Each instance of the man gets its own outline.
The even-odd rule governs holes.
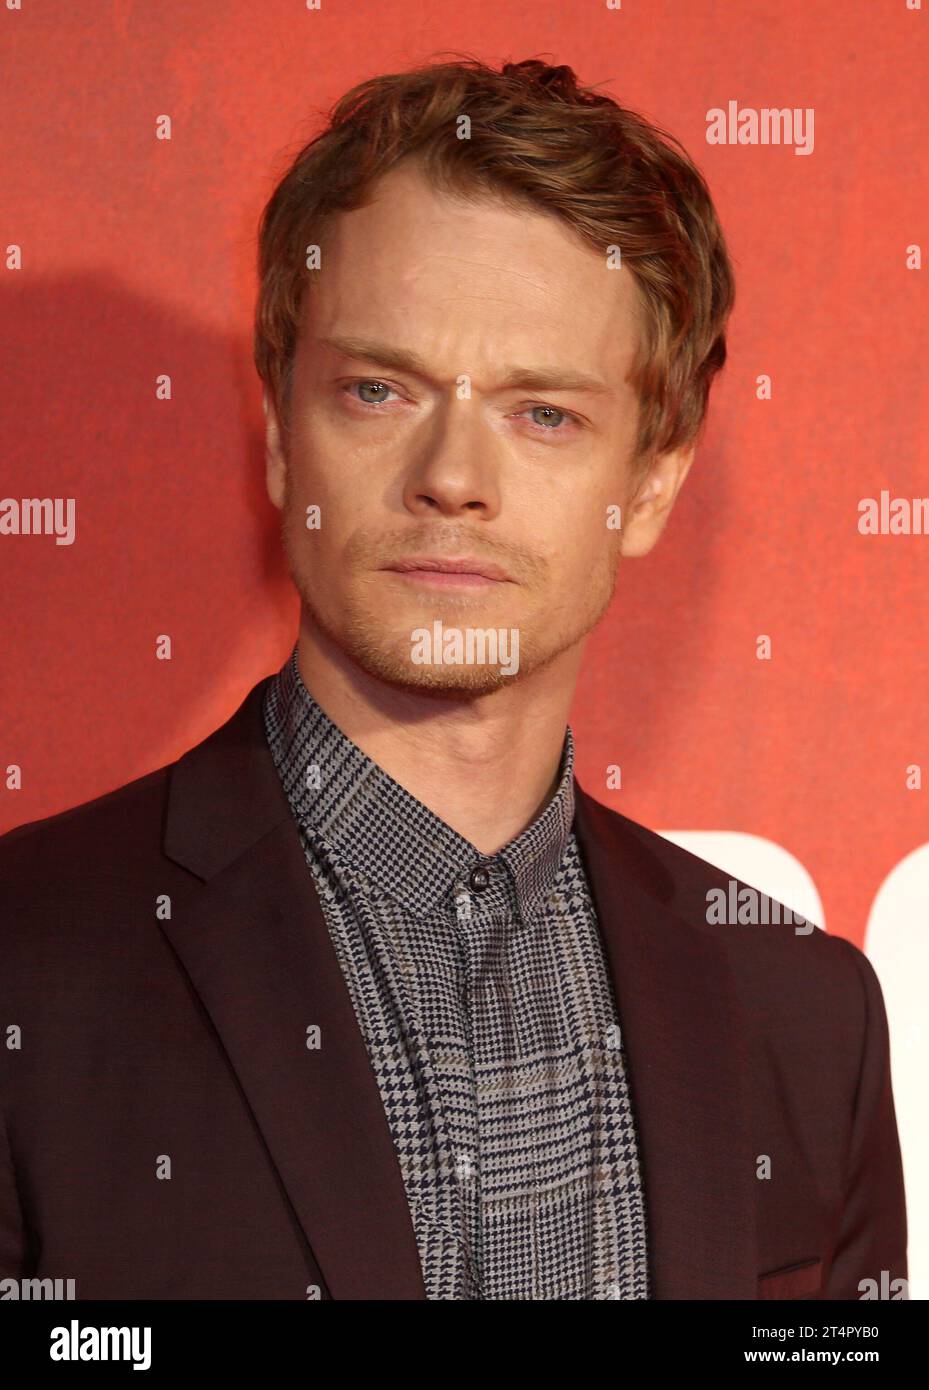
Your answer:
[[[347,95],[274,192],[261,223],[256,361],[265,385],[267,480],[302,609],[298,641],[280,672],[257,683],[231,720],[177,761],[87,805],[15,831],[0,842],[4,943],[0,1275],[75,1277],[77,1298],[658,1299],[855,1298],[907,1275],[904,1200],[882,996],[872,967],[853,944],[808,927],[719,925],[707,905],[730,876],[599,803],[575,782],[568,713],[586,636],[611,604],[620,559],[645,556],[656,543],[691,464],[733,297],[731,268],[706,185],[681,149],[638,117],[538,61],[491,69],[467,60],[374,80]]]

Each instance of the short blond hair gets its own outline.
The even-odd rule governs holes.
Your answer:
[[[579,85],[572,69],[532,59],[494,69],[467,57],[366,80],[348,91],[332,109],[327,127],[299,152],[267,202],[259,224],[258,289],[254,333],[254,365],[286,424],[293,360],[309,276],[305,247],[320,243],[334,216],[363,204],[374,183],[403,159],[415,158],[437,190],[468,195],[486,194],[559,216],[591,247],[605,256],[609,247],[620,247],[621,261],[638,283],[643,330],[630,377],[641,405],[634,457],[640,460],[692,443],[703,425],[711,382],[726,359],[725,325],[734,301],[734,278],[721,229],[705,180],[676,139],[607,96]],[[455,138],[462,115],[470,119],[469,139]]]

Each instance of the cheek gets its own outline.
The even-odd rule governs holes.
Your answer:
[[[563,525],[563,552],[572,566],[592,570],[608,559],[617,543],[619,532],[611,529],[611,510],[608,502],[592,506],[587,504],[582,509],[565,507]]]
[[[320,415],[305,421],[294,449],[293,470],[294,485],[305,499],[326,507],[326,513],[334,523],[338,517],[343,529],[352,529],[352,521],[372,499],[376,460],[362,458],[348,446],[345,438]]]
[[[339,470],[325,461],[333,456],[321,451],[316,440],[310,440],[304,435],[294,446],[288,472],[288,504],[292,514],[305,516],[308,507],[316,507],[320,513],[319,530],[334,523],[342,504],[339,485]]]
[[[366,518],[366,510],[370,505],[370,489],[365,489],[354,479],[344,476],[337,466],[316,467],[302,451],[289,474],[290,485],[283,512],[288,549],[295,564],[305,573],[317,576],[327,589],[335,593],[354,580],[356,570],[368,554],[370,547],[363,539],[365,535],[376,534],[376,528]]]

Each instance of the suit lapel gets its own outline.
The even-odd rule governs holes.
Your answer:
[[[757,1273],[754,1218],[756,1157],[751,1144],[745,1032],[723,946],[667,906],[675,891],[672,876],[640,837],[576,785],[575,828],[593,897],[615,993],[627,1060],[647,1209],[652,1299],[755,1299]]]
[[[167,856],[193,872],[188,891],[173,896],[171,920],[160,923],[207,1011],[240,1084],[301,1229],[333,1299],[425,1299],[425,1289],[401,1172],[375,1077],[305,859],[300,838],[265,740],[260,710],[267,679],[255,686],[234,716],[172,767],[164,844]],[[319,1029],[319,1048],[306,1047],[309,1028]]]
[[[265,739],[260,709],[268,678],[256,685],[230,719],[171,768],[164,841],[166,856],[193,872],[186,891],[173,894],[171,919],[160,923],[215,1027],[327,1289],[334,1299],[425,1299],[424,1283],[400,1169],[375,1077],[308,868],[298,833]],[[627,1059],[647,1207],[652,1299],[748,1299],[756,1297],[754,1210],[755,1159],[749,1136],[744,1032],[723,947],[670,910],[674,881],[643,840],[575,784],[576,827],[616,996]],[[307,1029],[319,1028],[320,1047],[307,1049]]]

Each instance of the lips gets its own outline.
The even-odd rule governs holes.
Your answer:
[[[408,557],[385,567],[400,572],[422,571],[464,575],[471,574],[499,582],[513,582],[508,573],[496,564],[474,557],[461,557],[452,559],[436,557]]]

